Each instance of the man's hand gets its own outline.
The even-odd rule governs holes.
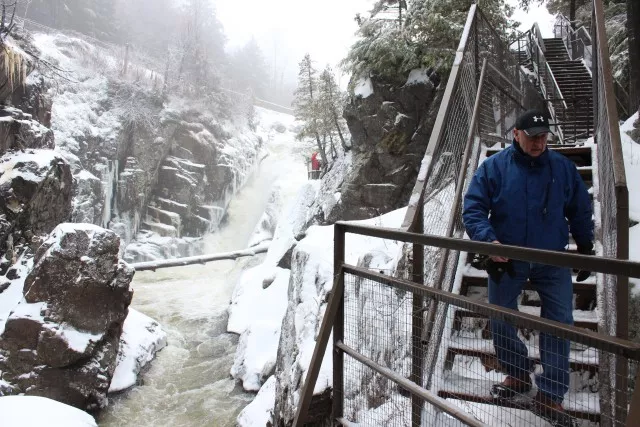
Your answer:
[[[593,249],[593,243],[589,242],[585,244],[577,244],[577,250],[579,254],[586,255],[594,255],[595,253]],[[581,282],[585,280],[591,276],[591,272],[587,270],[579,270],[577,276],[576,281]]]
[[[490,257],[492,261],[500,263],[505,263],[509,261],[509,258],[505,257],[497,256],[492,256]],[[491,243],[497,244],[501,244],[498,240],[495,240]]]

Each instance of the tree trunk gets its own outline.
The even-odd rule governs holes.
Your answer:
[[[627,0],[627,28],[628,38],[629,60],[629,74],[630,78],[629,87],[629,113],[632,114],[640,107],[640,2],[637,0]]]
[[[339,121],[336,113],[333,110],[332,114],[333,113],[334,124],[337,130],[341,143],[342,146],[345,153],[348,151],[348,146],[347,148],[346,142],[340,128]]]
[[[330,144],[331,152],[332,159],[335,160],[337,157],[337,151],[331,133],[329,133]]]
[[[571,23],[571,27],[575,29],[574,24],[576,12],[576,0],[570,0],[569,9],[569,19]]]
[[[322,158],[323,166],[325,169],[328,164],[326,152],[325,147],[321,141],[319,133],[317,131],[317,124],[315,120],[314,121],[314,133],[316,138],[318,149]]]

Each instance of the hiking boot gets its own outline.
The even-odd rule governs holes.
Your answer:
[[[491,389],[491,394],[494,398],[505,399],[510,399],[519,394],[524,394],[529,392],[532,387],[531,376],[527,375],[519,378],[508,375],[502,383],[494,384]]]
[[[539,391],[538,392],[532,402],[532,412],[548,421],[553,427],[578,427],[577,420],[567,413],[560,402],[553,401],[549,396]]]

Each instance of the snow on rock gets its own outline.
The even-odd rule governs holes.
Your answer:
[[[429,75],[429,70],[424,68],[416,69],[410,71],[407,81],[406,80],[405,86],[420,83],[431,82]]]
[[[247,406],[243,410],[239,415],[237,419],[237,424],[241,427],[250,427],[268,425],[272,418],[273,403],[275,400],[275,387],[276,381],[275,376],[271,376],[260,389],[253,401]]]
[[[640,223],[640,142],[635,142],[629,135],[634,129],[633,125],[638,119],[638,113],[636,113],[625,122],[621,127],[621,140],[623,153],[625,164],[626,178],[629,195],[629,215],[632,220]]]
[[[361,78],[356,84],[354,88],[354,95],[358,97],[366,98],[373,94],[374,92],[373,86],[372,82],[370,78]]]
[[[18,305],[23,298],[23,293],[24,283],[28,273],[33,265],[33,258],[22,256],[17,262],[9,271],[11,271],[11,279],[7,277],[8,274],[0,278],[0,289],[4,289],[0,293],[0,336],[4,331],[6,321],[10,314]]]
[[[26,152],[3,156],[0,162],[0,185],[10,181],[18,177],[22,177],[26,181],[38,183],[45,179],[45,176],[53,162],[61,159],[54,151],[50,150],[33,149]]]
[[[123,327],[117,359],[117,365],[108,392],[112,393],[125,390],[134,385],[140,371],[154,358],[156,353],[167,345],[167,334],[156,321],[136,310],[130,308]]]
[[[97,424],[91,415],[83,411],[48,398],[35,396],[6,396],[0,398],[0,414],[2,414],[1,424],[5,426],[38,427],[42,426],[55,427],[97,427]]]
[[[287,291],[290,274],[289,270],[276,267],[271,268],[261,265],[244,272],[234,292],[231,308],[233,315],[229,317],[228,331],[241,334],[234,361],[231,371],[233,377],[242,381],[244,389],[250,391],[257,391],[268,377],[274,373],[279,339],[282,325],[282,321],[287,305]]]
[[[304,238],[295,246],[291,263],[291,273],[288,290],[288,304],[282,325],[276,368],[276,394],[278,398],[274,412],[283,422],[290,422],[293,418],[299,398],[300,386],[304,381],[315,346],[317,336],[327,303],[327,295],[333,284],[333,226],[313,226],[308,229]],[[393,269],[402,253],[402,244],[395,242],[348,234],[346,240],[346,263],[363,265],[377,270],[388,271]],[[386,227],[398,227],[402,221],[406,212],[406,207],[373,219],[352,222]],[[331,352],[328,347],[314,392],[319,394],[331,386],[332,371]]]

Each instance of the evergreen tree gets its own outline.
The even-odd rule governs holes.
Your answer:
[[[319,86],[319,105],[320,113],[324,126],[324,133],[328,134],[331,144],[336,133],[344,152],[348,151],[348,147],[344,135],[346,134],[344,122],[342,118],[342,111],[345,100],[335,80],[334,73],[328,65],[320,75]]]
[[[181,12],[175,8],[173,0],[116,0],[116,19],[120,28],[118,42],[122,44],[128,43],[136,47],[142,47],[156,56],[166,55],[167,50],[175,39],[178,31],[178,23],[176,18]]]
[[[229,60],[230,64],[229,69],[230,78],[234,89],[244,92],[248,90],[255,96],[262,98],[265,96],[266,86],[269,77],[267,71],[267,65],[261,50],[255,38],[252,38],[247,44],[231,55]]]
[[[377,76],[390,81],[400,83],[412,69],[423,67],[445,68],[449,67],[464,27],[469,9],[475,0],[415,0],[408,2],[406,17],[400,26],[394,21],[380,19],[377,15],[386,2],[381,0],[375,5],[370,18],[366,19],[360,18],[359,38],[353,46],[341,65],[354,76]],[[505,34],[515,26],[508,18],[513,10],[505,0],[477,0],[478,5],[495,29]]]
[[[299,63],[298,86],[294,93],[294,101],[293,103],[296,119],[302,123],[302,126],[296,137],[300,140],[311,138],[315,139],[318,151],[322,159],[323,165],[327,166],[326,143],[321,138],[322,123],[319,119],[318,86],[317,72],[313,65],[310,55],[306,54],[302,61]]]
[[[115,4],[113,0],[34,0],[30,2],[26,1],[21,4],[19,15],[36,21],[54,28],[74,30],[95,38],[105,41],[116,41],[118,30],[115,17]]]

